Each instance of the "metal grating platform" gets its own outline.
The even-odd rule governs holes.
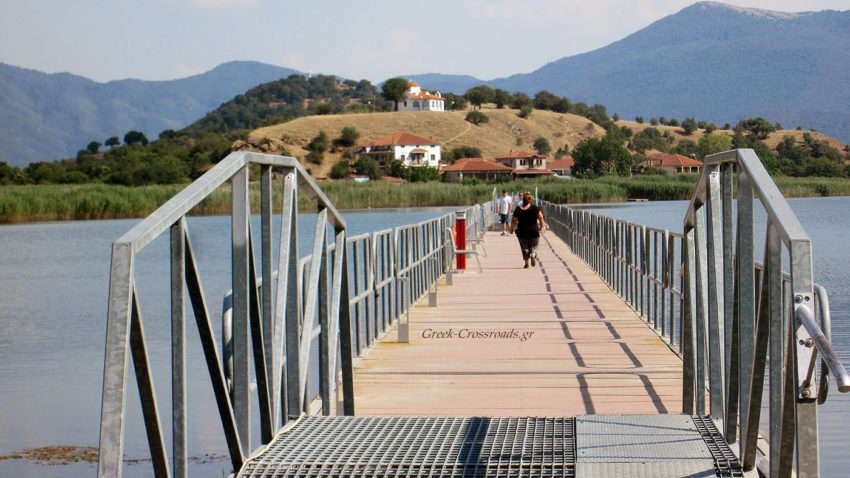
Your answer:
[[[281,434],[259,455],[246,462],[238,477],[393,477],[397,476],[462,477],[575,477],[575,447],[574,418],[392,417],[309,417],[303,419],[287,432]]]
[[[592,415],[570,418],[402,417],[305,417],[286,431],[278,434],[269,446],[246,462],[238,477],[282,478],[287,477],[448,477],[480,478],[539,477],[602,477],[606,478],[673,477],[744,477],[736,457],[709,418],[683,415]]]

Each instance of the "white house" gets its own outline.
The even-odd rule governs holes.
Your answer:
[[[401,160],[406,167],[418,167],[423,166],[438,167],[441,157],[441,145],[436,141],[404,132],[399,132],[370,142],[357,148],[357,155],[370,157],[383,164],[391,160]]]
[[[426,90],[422,90],[420,86],[415,82],[411,81],[405,93],[405,99],[398,104],[398,111],[408,110],[427,111],[445,111],[445,103],[439,91],[430,92]]]

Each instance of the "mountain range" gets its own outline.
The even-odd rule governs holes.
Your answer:
[[[625,118],[637,116],[677,118],[692,117],[721,124],[747,117],[761,116],[789,127],[815,128],[846,142],[850,141],[850,11],[829,11],[788,13],[738,7],[716,2],[700,2],[664,18],[625,38],[597,50],[553,61],[532,72],[488,81],[465,76],[432,74],[407,76],[429,88],[459,93],[479,84],[532,94],[544,89],[572,100],[606,105],[610,114],[616,112]]]
[[[559,59],[534,71],[486,81],[467,75],[424,74],[401,75],[431,89],[459,93],[479,84],[532,94],[544,89],[577,102],[599,103],[626,119],[636,116],[678,118],[691,117],[720,124],[760,115],[789,129],[798,126],[816,129],[846,142],[850,141],[850,10],[789,13],[737,7],[715,2],[700,2],[659,20],[629,36],[597,50]],[[255,62],[229,62],[203,74],[171,81],[124,80],[100,83],[67,73],[47,74],[0,63],[0,160],[16,165],[71,156],[92,140],[102,141],[135,128],[154,139],[162,130],[183,128],[236,95],[262,83],[283,78],[297,71]]]
[[[256,62],[237,61],[223,64],[205,73],[175,80],[164,81],[122,80],[101,83],[67,73],[49,74],[0,63],[0,160],[19,166],[35,161],[49,161],[71,156],[94,140],[101,142],[112,136],[122,137],[128,130],[140,130],[153,140],[162,130],[183,128],[233,97],[261,83],[279,79],[298,72],[294,70]]]

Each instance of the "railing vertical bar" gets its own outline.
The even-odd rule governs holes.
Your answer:
[[[739,359],[738,324],[735,318],[735,302],[734,265],[733,256],[734,252],[733,205],[732,201],[733,193],[733,164],[726,163],[721,166],[721,174],[720,189],[722,205],[723,271],[723,311],[725,375],[724,379],[725,391],[725,405],[724,428],[725,436],[729,444],[736,443],[738,427]]]
[[[352,330],[350,312],[348,305],[350,295],[349,291],[348,266],[348,251],[345,247],[346,229],[336,226],[334,231],[337,236],[337,250],[343,254],[335,266],[339,266],[340,274],[334,277],[339,277],[339,287],[334,283],[334,289],[339,297],[338,315],[333,318],[338,321],[339,335],[339,348],[343,395],[343,414],[351,416],[355,414],[353,372]]]
[[[331,362],[332,352],[331,348],[336,343],[331,336],[332,332],[332,321],[336,323],[336,318],[332,319],[330,313],[332,309],[329,305],[328,295],[330,291],[328,268],[329,262],[328,248],[326,246],[321,249],[319,276],[317,283],[318,289],[318,315],[320,327],[319,344],[319,387],[322,410],[322,415],[328,416],[332,413],[333,388],[335,364]],[[327,239],[323,237],[323,243]]]
[[[260,205],[261,211],[261,246],[262,300],[263,340],[266,369],[266,382],[269,386],[270,396],[271,426],[276,429],[279,403],[278,398],[274,392],[277,372],[272,358],[274,353],[274,291],[272,245],[272,217],[273,213],[272,204],[272,166],[262,164],[261,169]]]
[[[258,286],[252,228],[249,223],[248,245],[249,255],[249,287],[250,317],[250,329],[252,345],[260,420],[261,442],[265,444],[271,441],[274,430],[272,419],[271,404],[268,380],[268,365],[266,361],[263,322],[261,307],[261,300]]]
[[[233,305],[232,309],[233,339],[233,403],[241,442],[245,448],[251,449],[250,428],[249,377],[249,289],[248,276],[249,272],[248,225],[250,214],[248,166],[244,166],[232,177],[232,288]]]
[[[685,265],[683,287],[683,299],[682,303],[683,309],[680,341],[683,360],[683,413],[691,415],[695,413],[704,414],[703,408],[705,404],[697,404],[696,411],[694,401],[700,397],[704,400],[704,395],[701,391],[702,387],[698,385],[697,360],[696,353],[697,343],[696,339],[697,319],[697,299],[698,293],[697,284],[696,239],[697,231],[691,227],[690,231],[685,229],[682,250]]]
[[[784,380],[786,365],[787,341],[784,332],[787,328],[787,322],[783,317],[782,276],[782,254],[780,238],[775,224],[768,222],[766,249],[766,270],[765,283],[768,296],[766,304],[768,311],[770,333],[769,337],[770,357],[769,369],[770,373],[769,414],[770,425],[769,436],[771,445],[769,461],[771,478],[778,478],[785,472],[781,468],[782,459],[783,413]]]
[[[173,468],[175,478],[186,478],[188,469],[186,408],[187,403],[186,388],[185,313],[185,233],[184,228],[185,218],[181,218],[170,228],[171,306],[171,338],[172,382],[171,386],[172,404],[172,434]]]
[[[737,340],[734,336],[733,341],[738,343],[738,371],[739,394],[738,398],[740,414],[741,439],[739,449],[739,455],[745,463],[745,457],[755,450],[750,450],[752,439],[749,434],[758,430],[749,430],[749,416],[755,354],[755,307],[756,303],[755,290],[754,247],[753,210],[753,197],[752,186],[744,171],[739,171],[738,175],[736,252],[735,263],[736,268],[734,285],[736,302],[735,319]],[[735,423],[730,416],[727,431],[727,442],[729,437],[728,431]],[[730,388],[733,383],[734,377],[730,375]],[[732,410],[731,403],[734,397],[730,395],[730,410]]]
[[[804,345],[811,342],[812,338],[802,324],[797,321],[794,312],[797,306],[809,308],[814,311],[815,303],[811,241],[793,241],[790,246],[791,281],[788,300],[790,328],[789,335],[790,342],[788,371],[786,380],[792,382],[786,386],[787,402],[796,405],[791,411],[795,417],[795,426],[793,430],[787,430],[787,434],[796,438],[797,461],[797,478],[813,478],[819,476],[817,405],[817,389],[814,383],[807,383],[805,379],[808,372],[808,367],[814,357],[815,348]],[[791,443],[785,447],[793,450],[795,444]]]
[[[273,391],[281,400],[280,412],[282,425],[288,422],[290,416],[297,416],[299,412],[297,405],[297,383],[300,372],[298,357],[300,331],[301,301],[299,290],[298,195],[297,172],[289,170],[284,177],[284,192],[282,200],[281,227],[278,260],[278,281],[276,292],[275,320],[276,324],[274,331],[275,351],[273,355],[274,383],[280,384]]]
[[[134,254],[131,244],[123,243],[114,243],[112,249],[107,318],[107,327],[102,392],[102,402],[100,426],[98,476],[102,478],[120,477],[123,463],[124,428],[129,340],[132,309],[131,302],[134,272]]]
[[[726,392],[724,378],[726,355],[724,344],[726,334],[724,324],[729,319],[725,318],[724,291],[723,253],[724,241],[722,226],[722,210],[720,184],[720,171],[719,166],[715,166],[708,175],[707,182],[707,195],[706,212],[708,292],[708,318],[709,372],[710,395],[711,401],[711,417],[716,420],[723,420],[725,416],[725,406]]]
[[[706,376],[706,353],[708,326],[708,291],[707,240],[705,210],[705,206],[701,206],[696,213],[695,238],[696,246],[695,250],[696,288],[696,320],[695,324],[696,338],[695,346],[696,354],[696,390],[697,414],[705,415],[705,398]]]

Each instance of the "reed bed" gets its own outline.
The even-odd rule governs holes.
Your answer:
[[[690,198],[697,180],[697,176],[638,176],[634,177],[604,177],[594,180],[555,180],[521,181],[491,185],[486,184],[466,185],[439,183],[396,184],[381,182],[324,181],[319,185],[338,209],[445,206],[464,205],[485,201],[490,198],[494,187],[500,192],[504,189],[514,192],[537,190],[542,198],[559,203],[624,201],[633,198],[653,200],[685,200]],[[78,185],[0,186],[0,223],[145,217],[182,189],[185,185],[159,185],[131,187],[97,184]],[[839,178],[802,178],[780,177],[775,180],[786,197],[850,196],[850,180]],[[226,183],[191,211],[192,215],[229,215],[231,204],[230,187]],[[259,204],[259,189],[256,183],[251,184],[251,199],[256,212]],[[315,205],[303,194],[299,207],[305,211],[315,210]],[[275,211],[281,210],[281,188],[275,187]]]

